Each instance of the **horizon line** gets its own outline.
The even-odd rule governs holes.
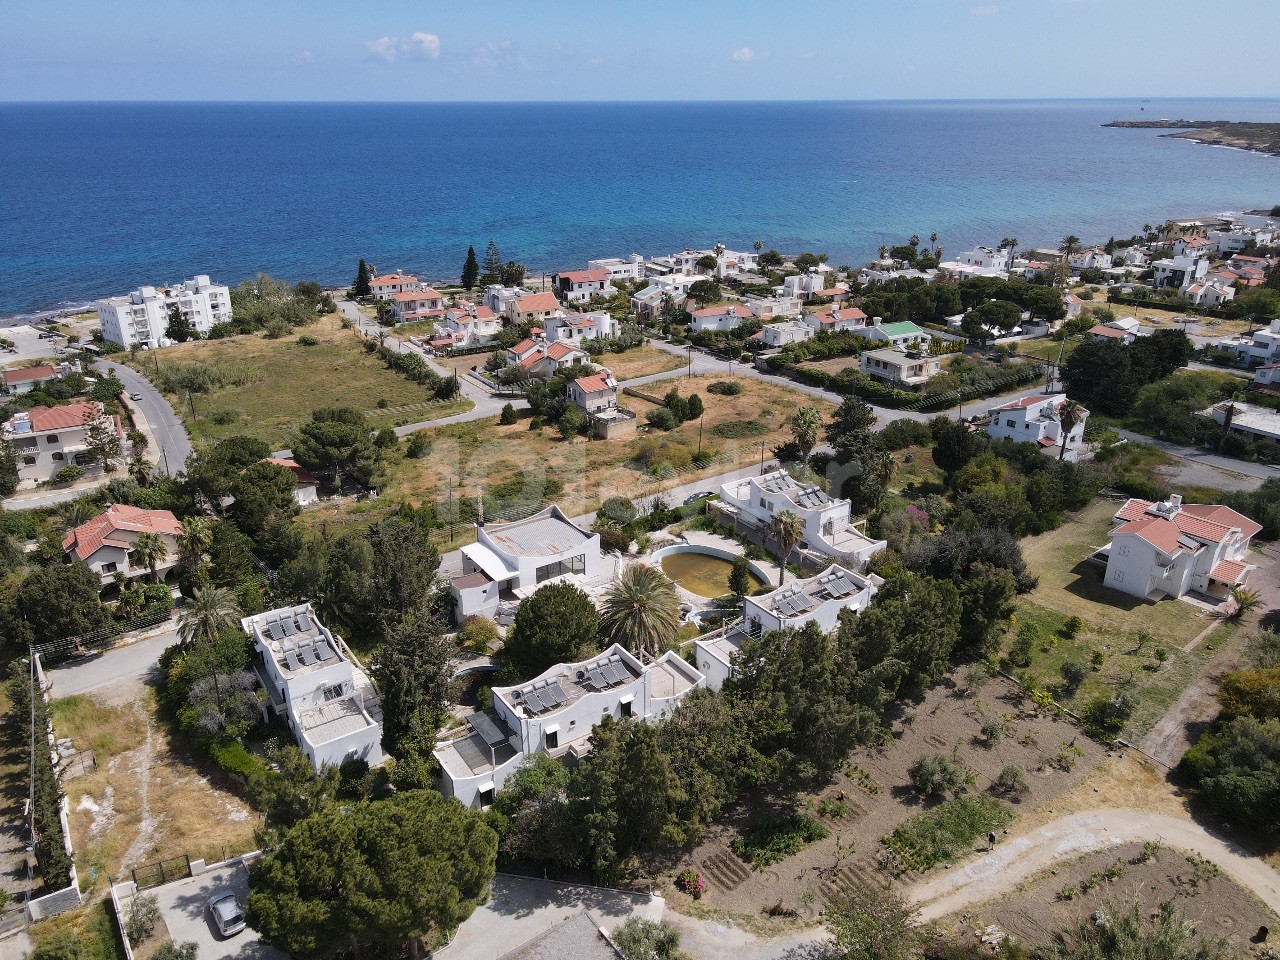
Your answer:
[[[1280,94],[1269,96],[1153,96],[1134,94],[1107,96],[996,97],[894,97],[872,98],[760,98],[564,99],[556,98],[515,100],[511,99],[222,99],[215,98],[189,99],[125,98],[82,99],[69,98],[21,99],[0,98],[0,105],[10,106],[63,104],[68,105],[231,105],[530,105],[588,105],[717,104],[888,104],[911,103],[1107,103],[1131,101],[1142,103],[1199,102],[1280,103]]]

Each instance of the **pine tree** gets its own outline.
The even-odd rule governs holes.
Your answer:
[[[488,244],[484,264],[484,270],[480,280],[482,286],[501,282],[504,268],[504,263],[495,242],[491,239]]]
[[[365,259],[360,258],[356,277],[353,287],[353,293],[356,298],[363,298],[371,295],[370,276],[370,272]]]
[[[120,456],[122,446],[120,439],[111,428],[107,416],[89,412],[85,417],[86,433],[85,444],[94,461],[100,465],[106,473],[114,470],[114,460]]]
[[[474,287],[479,275],[479,266],[474,248],[473,246],[469,246],[461,277],[462,284],[465,289],[470,290]]]

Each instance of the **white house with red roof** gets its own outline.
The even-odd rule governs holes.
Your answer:
[[[523,323],[527,322],[544,324],[552,317],[563,312],[561,305],[553,292],[541,292],[523,296],[507,303],[507,318],[514,323]]]
[[[1216,244],[1208,239],[1192,236],[1194,237],[1181,237],[1173,242],[1172,251],[1174,257],[1192,257],[1196,258],[1207,257],[1215,252]]]
[[[397,272],[372,277],[370,281],[371,293],[375,300],[389,300],[399,293],[414,292],[418,290],[420,286],[417,276]]]
[[[606,311],[593,311],[588,313],[574,312],[552,317],[547,321],[546,335],[549,341],[578,344],[590,339],[608,339],[620,336],[621,330],[620,323]]]
[[[101,515],[65,533],[62,546],[69,560],[82,562],[96,575],[104,585],[112,581],[116,573],[132,578],[150,574],[150,568],[145,564],[133,562],[131,554],[138,537],[145,533],[156,533],[166,545],[166,556],[157,566],[157,573],[162,575],[177,564],[179,557],[178,537],[182,534],[182,525],[170,511],[142,509],[122,504],[110,504]]]
[[[317,478],[293,459],[281,457],[266,458],[265,462],[290,470],[295,475],[295,485],[292,499],[301,507],[309,506],[319,502]]]
[[[1065,394],[1049,394],[1020,398],[991,408],[985,427],[987,433],[995,439],[1005,439],[1036,444],[1046,454],[1072,461],[1076,461],[1085,449],[1083,438],[1089,411],[1079,406],[1079,420],[1066,435],[1065,453],[1063,453],[1063,436],[1062,411],[1069,402]]]
[[[617,407],[618,383],[607,369],[599,373],[577,378],[569,383],[566,388],[567,399],[588,414],[595,414]]]
[[[1126,317],[1096,325],[1087,332],[1096,340],[1115,340],[1124,344],[1130,344],[1142,334],[1139,322],[1134,317]]]
[[[1113,257],[1100,247],[1092,247],[1074,253],[1068,260],[1070,268],[1077,271],[1089,269],[1110,269],[1113,265]]]
[[[734,329],[746,320],[753,319],[753,312],[747,304],[731,303],[711,306],[691,311],[690,332],[719,331],[727,332]]]
[[[589,357],[581,348],[572,342],[560,341],[548,343],[541,338],[533,339],[527,338],[507,351],[508,365],[515,365],[528,370],[531,374],[549,376],[576,363],[586,363]]]
[[[390,296],[378,299],[389,300],[396,323],[403,323],[435,319],[444,315],[446,309],[444,296],[432,287],[418,288],[416,284],[413,290],[398,291]]]
[[[101,425],[123,443],[126,435],[118,415],[105,415],[103,404],[96,401],[80,401],[54,407],[37,407],[13,415],[0,429],[0,436],[8,443],[17,458],[20,484],[33,484],[48,480],[62,468],[74,465],[88,469],[95,463],[87,442],[91,425]]]
[[[502,329],[502,320],[483,304],[475,304],[465,301],[461,301],[444,312],[443,321],[436,324],[437,339],[449,338],[453,347],[469,348],[489,343]],[[433,340],[431,344],[435,345],[437,341]]]
[[[858,307],[842,307],[833,305],[832,307],[810,313],[804,317],[804,321],[817,333],[850,332],[859,332],[867,327],[868,316]]]
[[[45,383],[62,378],[73,370],[68,364],[51,365],[47,363],[23,368],[3,371],[0,375],[0,393],[7,395],[18,395],[28,393]]]
[[[1109,546],[1102,549],[1106,559],[1104,585],[1145,599],[1180,598],[1192,591],[1219,599],[1227,597],[1233,587],[1244,584],[1253,566],[1245,557],[1252,537],[1261,530],[1261,526],[1238,512],[1222,505],[1183,504],[1181,496],[1174,494],[1169,500],[1156,503],[1131,498],[1115,515]]]
[[[644,259],[641,255],[632,253],[628,259],[624,260],[620,258],[605,258],[589,260],[587,265],[589,270],[604,270],[608,272],[610,280],[619,280],[634,282],[644,279],[645,274]]]
[[[561,272],[553,275],[552,281],[560,297],[568,302],[575,303],[586,302],[596,297],[609,297],[612,291],[610,270],[601,268]]]
[[[1062,302],[1066,315],[1066,319],[1073,319],[1081,314],[1084,306],[1084,301],[1077,295],[1068,293],[1062,297]]]
[[[1210,307],[1218,306],[1235,298],[1236,291],[1229,281],[1223,278],[1214,276],[1195,283],[1188,287],[1184,294],[1188,301],[1197,306]]]

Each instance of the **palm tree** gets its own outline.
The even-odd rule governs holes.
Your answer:
[[[130,551],[131,561],[148,567],[153,582],[158,582],[158,565],[165,560],[168,554],[168,547],[160,534],[152,532],[144,532],[139,534]]]
[[[921,242],[921,239],[919,235],[912,235],[909,240],[909,245],[913,247],[918,247]]]
[[[192,516],[182,521],[182,531],[178,538],[179,554],[184,565],[191,570],[198,569],[211,545],[212,537],[212,525],[206,517]]]
[[[763,247],[763,243],[758,240],[754,242],[754,249],[757,254],[761,251]]]
[[[93,519],[98,514],[98,510],[94,504],[84,499],[76,499],[59,505],[55,508],[58,518],[64,529],[71,530]]]
[[[1059,412],[1059,420],[1062,433],[1059,460],[1064,460],[1070,434],[1081,421],[1085,412],[1081,405],[1073,401],[1068,401],[1063,404]]]
[[[189,647],[198,643],[207,644],[211,649],[223,629],[234,628],[242,613],[231,590],[220,587],[208,586],[195,589],[189,602],[179,618],[179,636],[182,643]],[[216,702],[220,715],[223,707],[216,663],[210,669]]]
[[[678,633],[680,620],[679,599],[674,583],[659,570],[646,564],[632,563],[625,568],[619,578],[606,591],[599,621],[601,632],[608,640],[618,643],[635,655],[646,654],[656,658]]]
[[[929,236],[934,258],[938,259],[937,249],[938,234],[934,232]]]
[[[779,567],[779,587],[785,583],[786,561],[792,551],[802,538],[804,529],[803,520],[793,512],[785,510],[774,515],[769,528],[768,538],[777,544]]]
[[[885,245],[881,245],[878,249],[878,255],[880,260],[886,259],[888,252],[888,247]]]
[[[1064,258],[1068,259],[1080,249],[1080,239],[1073,235],[1069,235],[1061,242],[1059,250],[1063,254]]]
[[[810,454],[820,438],[824,424],[822,416],[816,407],[807,406],[799,409],[791,418],[790,425],[794,442],[800,447],[802,462],[807,466]]]
[[[1258,592],[1241,585],[1237,585],[1231,589],[1231,596],[1237,605],[1230,615],[1230,619],[1235,620],[1243,619],[1244,615],[1258,606],[1262,599]]]
[[[1018,238],[1014,237],[1005,237],[1000,241],[999,249],[1009,249],[1010,267],[1013,263],[1019,242]]]
[[[934,259],[938,261],[938,262],[942,262],[942,258],[944,254],[944,247],[940,246],[936,246],[934,249]]]

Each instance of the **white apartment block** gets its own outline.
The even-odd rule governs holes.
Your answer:
[[[492,284],[484,288],[483,295],[483,303],[495,314],[501,316],[507,315],[509,304],[523,297],[531,295],[533,291],[520,287],[506,287],[499,284]]]
[[[215,324],[230,322],[232,314],[229,290],[226,286],[211,283],[208,275],[199,275],[174,287],[143,286],[128,295],[101,300],[96,304],[104,340],[130,349],[135,343],[153,349],[169,343],[165,333],[169,327],[171,310],[176,309],[182,322],[193,337],[205,337]]]
[[[1156,503],[1131,498],[1115,515],[1110,544],[1099,552],[1106,559],[1105,586],[1152,601],[1197,592],[1217,599],[1228,596],[1232,587],[1243,584],[1254,565],[1248,563],[1245,556],[1252,537],[1262,529],[1260,525],[1226,506],[1183,504],[1180,495],[1172,495],[1169,500]]]
[[[819,296],[833,297],[847,293],[847,288],[841,288],[829,282],[830,274],[834,271],[827,264],[821,263],[801,273],[785,277],[782,284],[774,289],[775,294],[784,297],[792,297],[803,300]]]
[[[309,602],[298,606],[281,608],[241,619],[241,626],[255,644],[255,669],[268,698],[263,707],[284,718],[317,773],[325,766],[339,766],[347,760],[362,759],[374,767],[383,761],[380,701],[367,675],[351,661],[343,643],[319,622]]]
[[[849,567],[863,568],[872,555],[885,548],[887,542],[872,540],[851,524],[851,502],[846,499],[833,499],[817,485],[799,483],[784,470],[780,469],[761,476],[732,481],[721,486],[721,499],[712,505],[732,520],[760,530],[766,530],[778,513],[789,511],[803,520],[804,532],[799,548],[832,558]]]
[[[719,690],[734,671],[734,660],[747,638],[758,638],[774,631],[798,629],[815,622],[825,634],[838,626],[841,613],[847,610],[858,616],[866,609],[884,581],[875,574],[860,574],[834,563],[814,577],[794,580],[767,594],[743,598],[743,620],[735,629],[695,640],[696,663],[710,689]]]
[[[1204,278],[1208,271],[1209,261],[1206,256],[1193,256],[1184,255],[1155,261],[1152,265],[1154,272],[1153,286],[1157,289],[1172,288],[1183,294],[1191,286]]]
[[[451,580],[451,590],[456,602],[456,616],[459,623],[473,615],[495,618],[501,600],[516,602],[546,582],[560,579],[594,581],[603,573],[599,535],[574,525],[558,506],[553,505],[530,517],[507,523],[478,524],[476,528],[477,543],[462,547],[462,573]]]
[[[434,754],[440,765],[438,785],[442,793],[469,808],[485,808],[526,758],[543,752],[553,758],[578,759],[586,755],[594,726],[606,717],[656,722],[670,715],[689,691],[706,686],[706,679],[672,650],[651,664],[644,664],[616,643],[593,658],[581,662],[556,665],[529,682],[514,687],[492,687],[492,708],[471,714],[461,736],[438,744]]]
[[[797,318],[802,314],[803,305],[800,299],[785,296],[761,297],[748,295],[744,300],[751,311],[752,315],[762,320],[767,320],[783,318]]]
[[[1253,229],[1249,228],[1236,228],[1225,231],[1210,231],[1208,238],[1219,256],[1225,257],[1242,252],[1252,240],[1259,246],[1270,246],[1276,243],[1278,234],[1276,230],[1264,228]]]
[[[68,466],[79,466],[88,472],[99,469],[88,446],[88,436],[91,425],[99,424],[124,444],[125,431],[118,415],[105,415],[103,405],[96,401],[80,401],[54,407],[36,407],[14,414],[0,429],[0,438],[9,445],[18,462],[19,485],[27,487],[49,480],[61,469]]]
[[[553,286],[560,298],[569,303],[583,303],[595,298],[608,298],[613,292],[610,273],[607,269],[587,269],[589,270],[569,271],[555,274],[552,278]]]
[[[1172,252],[1175,258],[1207,258],[1215,251],[1215,244],[1209,240],[1198,236],[1179,237],[1172,245]]]
[[[1062,408],[1069,402],[1065,394],[1049,394],[1022,398],[991,408],[985,428],[987,433],[995,439],[1007,439],[1017,442],[1036,443],[1047,455],[1058,456],[1062,449],[1063,429],[1061,419]],[[1067,435],[1066,450],[1063,459],[1075,462],[1085,449],[1083,440],[1088,411],[1081,407],[1080,419]]]
[[[982,245],[971,250],[962,252],[957,255],[954,262],[962,265],[977,267],[1006,274],[1012,265],[1011,249],[1007,247],[993,249]]]
[[[590,260],[587,265],[589,270],[604,270],[608,272],[610,281],[615,280],[633,282],[641,281],[645,276],[644,258],[638,254],[632,254],[628,259],[608,258]]]
[[[758,254],[732,251],[721,245],[711,249],[698,250],[687,248],[669,258],[676,271],[686,273],[697,273],[702,271],[697,264],[702,257],[710,256],[716,260],[716,267],[710,272],[720,279],[737,273],[755,271],[758,266]]]

